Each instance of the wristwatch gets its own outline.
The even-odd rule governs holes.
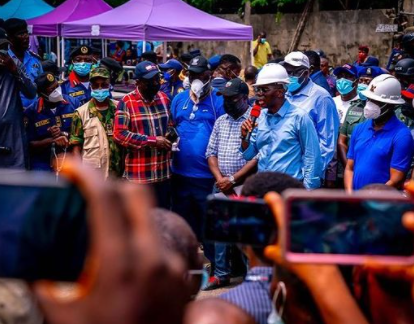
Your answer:
[[[235,179],[233,175],[229,176],[229,180],[234,186],[236,183]]]

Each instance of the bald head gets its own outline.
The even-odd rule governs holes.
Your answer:
[[[249,83],[250,82],[254,82],[258,73],[258,69],[254,66],[250,65],[251,66],[246,67],[244,72],[245,82]]]
[[[183,323],[186,324],[254,324],[256,323],[253,318],[240,308],[224,300],[216,298],[210,298],[206,299],[202,299],[192,303],[187,307]]]

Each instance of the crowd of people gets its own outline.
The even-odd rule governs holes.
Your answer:
[[[77,302],[72,308],[52,303],[39,288],[41,304],[51,323],[79,323],[110,322],[183,323],[353,323],[413,322],[414,309],[411,297],[412,269],[404,269],[406,276],[388,277],[361,268],[354,280],[345,279],[336,266],[291,265],[281,262],[276,246],[260,249],[245,245],[242,252],[237,246],[203,241],[203,222],[208,194],[265,197],[276,210],[279,197],[268,192],[280,193],[290,188],[313,190],[320,188],[344,189],[350,193],[372,184],[382,184],[400,191],[412,175],[414,147],[414,34],[403,35],[387,69],[381,67],[377,58],[369,55],[369,46],[360,46],[357,60],[331,69],[328,57],[321,51],[293,52],[274,60],[265,33],[261,33],[253,45],[254,65],[244,66],[239,58],[232,54],[216,55],[208,59],[198,50],[161,62],[155,52],[148,51],[137,57],[123,50],[123,43],[118,41],[114,57],[101,58],[94,49],[84,44],[71,51],[67,78],[62,79],[62,70],[49,62],[44,62],[29,50],[29,36],[26,21],[12,18],[3,23],[0,33],[0,168],[54,172],[59,175],[70,156],[99,172],[101,180],[89,179],[84,170],[72,170],[83,182],[99,181],[99,216],[104,225],[97,228],[107,234],[114,228],[108,238],[129,246],[127,251],[117,251],[117,247],[101,254],[104,261],[113,262],[109,257],[128,258],[136,253],[148,264],[120,265],[121,269],[109,267],[98,274],[99,279],[120,280],[121,272],[136,268],[140,275],[127,274],[124,282],[132,287],[115,287],[113,282],[99,283],[86,300]],[[155,231],[143,215],[139,221],[144,227],[127,233],[144,242],[133,247],[122,236],[122,227],[107,215],[113,209],[128,219],[131,206],[141,211],[145,208],[146,187],[154,193],[159,210],[150,212],[167,247],[168,261],[160,259],[158,245],[149,251],[133,251],[156,241],[147,234]],[[228,286],[234,276],[245,277],[241,285],[218,297],[194,302],[184,311],[184,305],[198,292],[203,270],[197,251],[201,242],[204,254],[209,261],[207,282],[202,285],[202,290],[212,290]],[[118,101],[113,98],[112,91],[123,72],[121,63],[136,64],[134,73],[135,89]],[[183,281],[172,264],[176,253],[182,257],[187,278]],[[129,299],[123,307],[108,303],[116,297],[104,297],[113,293],[123,301],[133,297],[142,304],[136,309]],[[144,184],[141,198],[131,203],[132,184]],[[114,200],[104,198],[114,191],[124,208],[116,209]],[[105,184],[115,179],[125,180],[110,190]],[[412,227],[413,219],[407,216],[406,227]],[[99,302],[104,309],[94,312]],[[158,256],[144,256],[151,252]]]

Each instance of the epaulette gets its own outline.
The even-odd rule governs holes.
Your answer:
[[[39,59],[40,60],[42,60],[42,58],[36,53],[29,50],[29,53],[33,56]]]

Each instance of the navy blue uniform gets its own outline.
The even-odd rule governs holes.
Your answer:
[[[166,81],[161,85],[161,89],[160,90],[166,94],[169,98],[172,101],[176,95],[186,90],[184,89],[183,84],[183,83],[180,79],[173,84],[169,83],[171,82]]]
[[[68,95],[80,102],[81,105],[85,104],[86,102],[90,101],[91,97],[91,92],[90,87],[86,88],[79,80],[76,75],[75,72],[72,71],[69,76],[68,80],[64,81],[61,85],[63,95]]]
[[[27,134],[29,143],[32,141],[39,141],[51,137],[51,133],[47,130],[51,127],[57,125],[64,132],[70,133],[72,120],[75,111],[80,105],[77,100],[66,95],[63,95],[65,101],[58,104],[55,113],[43,105],[43,98],[36,99],[36,102],[25,110],[25,115],[27,123]],[[30,168],[33,170],[43,170],[47,171],[51,170],[50,164],[51,152],[51,148],[49,147],[41,151],[33,152],[30,153]]]

